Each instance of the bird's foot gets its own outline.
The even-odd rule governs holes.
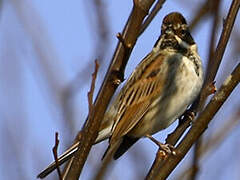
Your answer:
[[[171,154],[176,155],[176,152],[174,150],[174,146],[173,146],[169,144],[164,144],[160,142],[154,138],[150,135],[146,135],[146,137],[150,139],[152,141],[158,146],[159,146],[160,150],[161,150],[167,153],[167,154]]]

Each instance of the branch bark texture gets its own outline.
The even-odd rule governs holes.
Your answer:
[[[75,154],[72,161],[69,171],[66,175],[66,179],[78,179],[81,173],[82,169],[84,165],[93,143],[94,143],[98,133],[98,129],[100,126],[100,124],[109,103],[115,91],[119,84],[123,81],[124,73],[125,68],[129,57],[138,37],[142,23],[150,8],[154,2],[154,0],[134,0],[134,5],[130,16],[128,20],[122,33],[122,36],[128,48],[124,48],[122,42],[119,42],[116,49],[106,75],[104,81],[94,104],[94,109],[93,115],[89,115],[84,127],[81,132],[81,139],[78,150]]]

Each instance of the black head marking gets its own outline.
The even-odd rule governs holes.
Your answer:
[[[180,13],[176,12],[172,12],[166,16],[165,17],[162,24],[162,33],[166,33],[167,30],[173,31],[177,36],[190,45],[195,44],[195,43],[189,31],[187,23],[185,19]]]
[[[164,17],[163,22],[162,29],[164,29],[164,26],[168,27],[170,26],[174,28],[174,29],[177,28],[182,25],[183,26],[187,26],[186,20],[185,19],[180,13],[176,12],[173,12],[169,14]]]
[[[164,36],[164,40],[162,43],[161,48],[171,47],[176,48],[178,48],[179,43],[176,39],[175,35],[185,42],[189,45],[191,45],[195,44],[195,43],[189,31],[186,20],[185,19],[180,13],[176,12],[172,12],[164,17],[161,29],[161,36],[165,35]]]

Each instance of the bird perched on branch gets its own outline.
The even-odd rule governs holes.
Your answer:
[[[95,143],[109,138],[109,145],[104,155],[111,154],[115,160],[126,152],[136,141],[145,136],[154,134],[168,127],[185,112],[187,108],[195,99],[198,95],[202,87],[203,81],[203,73],[201,60],[197,51],[197,46],[190,33],[185,19],[179,12],[173,12],[164,17],[161,29],[161,34],[159,38],[156,42],[152,50],[139,64],[129,78],[105,114],[98,136]],[[79,146],[77,142],[59,158],[59,164],[61,164],[72,156]],[[55,162],[37,176],[42,178],[56,168]]]

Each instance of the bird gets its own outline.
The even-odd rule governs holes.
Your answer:
[[[150,53],[139,63],[107,110],[104,116],[95,144],[109,138],[109,145],[103,157],[108,156],[108,154],[112,154],[113,159],[117,159],[121,156],[135,143],[141,138],[154,134],[168,127],[182,115],[198,96],[203,84],[203,71],[202,62],[198,52],[197,46],[190,32],[186,21],[182,14],[178,12],[171,12],[164,17],[161,27],[161,33]],[[72,146],[63,155],[59,157],[59,164],[61,164],[70,158],[78,148],[79,141]],[[54,162],[50,165],[37,176],[43,178],[56,168],[56,164]]]

